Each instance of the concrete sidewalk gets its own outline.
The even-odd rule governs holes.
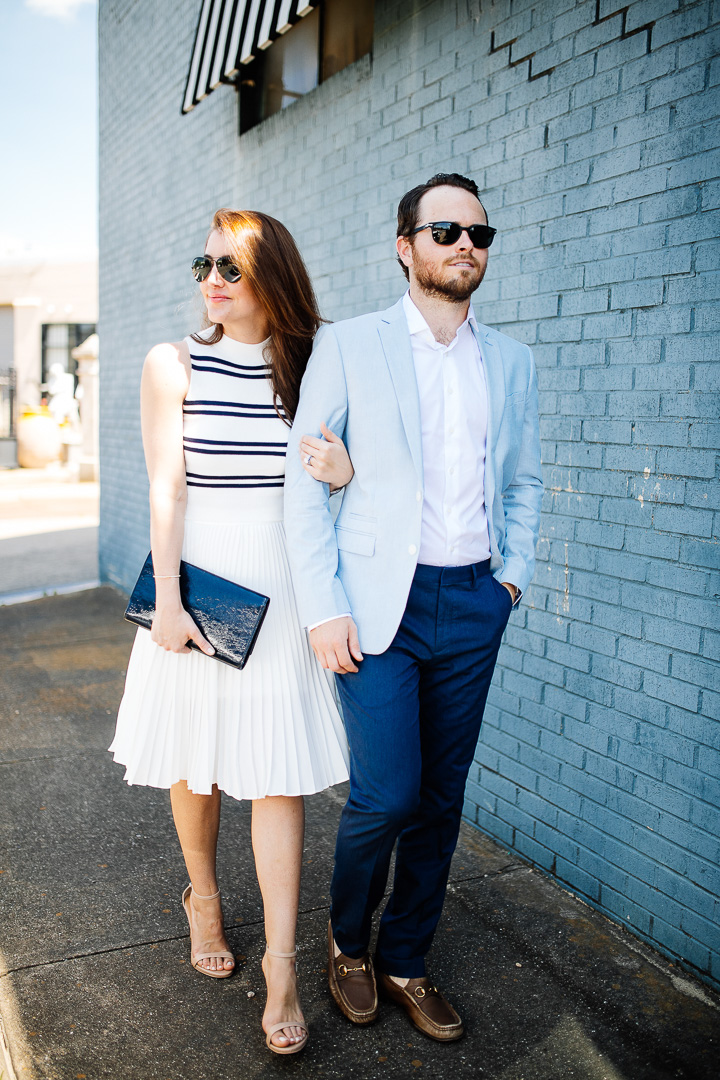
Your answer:
[[[70,469],[56,464],[43,469],[22,469],[0,470],[0,606],[83,586],[98,585],[98,561],[97,548],[99,489],[98,483],[78,483]]]
[[[263,940],[262,916],[250,845],[250,806],[226,800],[218,859],[229,940],[239,959],[237,975],[221,983],[204,978],[190,969],[187,928],[179,897],[186,880],[165,791],[128,787],[107,753],[133,631],[122,619],[123,599],[107,587],[0,609],[0,1010],[12,1060],[0,1077],[51,1080],[248,1080],[293,1075],[331,1080],[404,1080],[411,1077],[511,1080],[716,1080],[720,1056],[718,999],[711,991],[469,827],[463,830],[443,918],[430,959],[431,973],[467,1021],[467,1036],[457,1044],[439,1045],[416,1032],[397,1008],[386,1004],[376,1025],[356,1030],[339,1015],[326,988],[324,941],[334,838],[344,792],[338,789],[307,799],[308,825],[299,935],[302,997],[312,1039],[299,1058],[275,1058],[266,1050],[260,1025],[265,995],[260,969]]]

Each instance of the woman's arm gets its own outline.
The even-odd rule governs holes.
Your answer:
[[[299,447],[299,451],[305,471],[315,479],[329,484],[331,493],[345,487],[354,476],[354,469],[343,441],[322,422],[321,429],[324,438],[320,439],[307,435],[302,437]]]
[[[141,413],[143,442],[150,484],[151,540],[156,590],[156,611],[151,630],[152,640],[166,650],[178,653],[188,653],[187,640],[193,640],[208,656],[215,652],[181,604],[178,575],[184,532],[184,519],[187,496],[183,447],[183,403],[189,386],[190,358],[186,345],[181,344],[159,344],[149,352],[144,364],[141,387]]]

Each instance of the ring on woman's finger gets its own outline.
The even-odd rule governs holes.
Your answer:
[[[310,464],[312,460],[312,454],[307,454],[304,460],[306,465],[310,465]]]

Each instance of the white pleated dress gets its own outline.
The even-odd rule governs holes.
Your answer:
[[[270,597],[268,611],[251,657],[242,672],[201,653],[171,654],[152,642],[149,630],[137,630],[111,752],[126,768],[126,782],[165,788],[184,778],[194,793],[210,794],[213,783],[236,800],[313,793],[348,779],[347,742],[329,676],[317,663],[297,614],[287,555],[283,522],[283,487],[288,428],[275,412],[263,345],[242,344],[225,336],[218,345],[201,344],[188,337],[193,373],[184,406],[183,434],[188,495],[182,558],[187,561]]]

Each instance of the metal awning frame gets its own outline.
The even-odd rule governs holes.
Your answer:
[[[249,64],[262,51],[320,4],[322,0],[202,0],[181,113],[187,113],[221,84],[235,83],[243,66]]]

